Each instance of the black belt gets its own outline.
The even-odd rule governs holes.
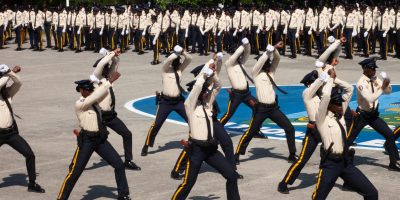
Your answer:
[[[211,141],[212,142],[205,140],[200,140],[194,139],[190,137],[189,139],[189,143],[190,142],[199,146],[204,147],[217,146],[218,144],[215,140]]]
[[[276,103],[271,104],[267,104],[259,102],[257,104],[258,109],[259,108],[274,108],[278,106]]]
[[[85,136],[91,138],[95,137],[99,137],[100,133],[99,131],[88,131],[83,129],[80,131],[80,135]]]
[[[182,96],[174,97],[170,97],[163,94],[161,94],[161,98],[164,100],[171,101],[180,101],[184,98]]]
[[[249,92],[248,88],[244,90],[233,89],[232,87],[232,92],[237,93],[243,94],[247,94]]]

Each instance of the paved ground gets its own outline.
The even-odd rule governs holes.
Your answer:
[[[78,126],[73,107],[74,103],[79,96],[72,81],[87,78],[93,71],[92,65],[100,55],[88,52],[77,54],[71,51],[59,53],[50,49],[40,53],[27,50],[17,53],[13,45],[10,49],[1,50],[1,63],[22,66],[21,76],[23,81],[23,87],[14,100],[14,111],[23,118],[18,121],[21,134],[31,145],[36,155],[38,182],[47,189],[46,194],[26,193],[26,171],[23,157],[6,145],[0,149],[0,199],[55,199],[66,174],[76,146],[76,140],[71,131]],[[153,120],[130,112],[123,107],[124,103],[136,98],[154,94],[155,90],[161,90],[160,65],[154,66],[150,65],[152,53],[139,56],[130,52],[122,55],[119,70],[123,75],[115,85],[117,100],[117,111],[134,135],[134,159],[142,168],[141,172],[126,171],[132,198],[140,200],[162,200],[169,199],[181,181],[169,179],[169,174],[180,151],[179,140],[187,137],[187,127],[166,123],[161,130],[155,144],[147,157],[141,157],[140,152],[148,130]],[[285,141],[254,139],[251,144],[248,153],[242,157],[242,163],[238,167],[239,172],[246,178],[238,182],[242,199],[248,200],[271,199],[309,199],[315,187],[319,159],[317,155],[313,156],[293,186],[289,195],[283,195],[276,191],[277,185],[290,165],[286,160],[288,153]],[[108,166],[97,155],[93,155],[87,167],[74,189],[70,199],[97,199],[116,198],[116,186],[112,168]],[[378,188],[381,199],[398,199],[400,174],[386,170],[389,157],[378,151],[357,150],[356,164]],[[224,179],[212,169],[205,165],[189,198],[198,200],[209,199],[226,199]],[[282,59],[276,77],[278,84],[297,84],[304,74],[313,69],[314,59],[300,56],[297,60]],[[343,79],[353,83],[360,77],[361,69],[357,63],[361,59],[356,55],[354,60],[342,60],[337,73]],[[394,82],[400,83],[400,60],[389,59],[378,63],[379,69],[388,72]],[[362,199],[360,195],[350,192],[343,192],[339,188],[343,181],[338,180],[328,199]],[[194,56],[194,60],[184,75],[183,82],[187,82],[193,77],[187,73],[192,68],[203,63],[210,58]],[[120,154],[123,155],[122,140],[120,136],[112,132],[109,139]],[[229,86],[225,70],[222,70],[223,86]],[[256,60],[251,60],[245,65],[249,71]],[[239,137],[233,137],[233,143],[237,144]],[[297,143],[298,152],[301,148],[301,144]]]

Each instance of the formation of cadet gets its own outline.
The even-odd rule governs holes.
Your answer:
[[[328,7],[319,6],[313,7],[308,6],[286,5],[277,3],[270,5],[258,5],[254,4],[247,6],[240,4],[236,7],[188,8],[173,5],[166,9],[139,5],[96,7],[72,7],[42,8],[28,6],[20,6],[12,10],[6,7],[0,8],[0,48],[5,48],[8,39],[15,37],[15,41],[18,45],[17,50],[22,50],[25,42],[29,39],[29,48],[38,51],[50,48],[63,52],[65,47],[78,53],[83,50],[97,52],[103,47],[110,50],[121,48],[122,53],[130,49],[133,44],[133,51],[142,54],[146,51],[154,51],[154,57],[151,64],[160,64],[159,54],[169,55],[173,47],[178,44],[189,52],[207,56],[210,52],[225,52],[233,53],[244,37],[249,38],[251,46],[251,53],[257,55],[266,50],[267,44],[272,45],[282,40],[283,46],[279,53],[284,56],[289,49],[291,59],[300,54],[311,56],[320,55],[331,42],[344,36],[347,40],[344,50],[347,59],[352,59],[354,54],[366,57],[379,53],[380,57],[386,60],[389,53],[400,60],[400,7],[395,4],[374,5],[369,3],[351,4],[340,4]]]
[[[376,39],[380,40],[381,59],[386,59],[391,45],[395,46],[399,57],[399,46],[393,43],[400,41],[396,15],[393,8],[370,7],[366,5],[336,6],[333,11],[325,7],[305,10],[295,6],[286,9],[278,6],[275,12],[270,7],[259,10],[255,4],[247,9],[240,3],[236,9],[188,9],[171,7],[166,10],[133,7],[87,8],[60,8],[53,10],[33,8],[1,11],[0,20],[5,21],[1,27],[2,44],[11,34],[9,30],[14,28],[18,45],[17,50],[21,50],[28,34],[32,50],[43,51],[42,32],[46,37],[46,46],[62,52],[67,47],[76,51],[89,50],[100,53],[102,57],[95,62],[93,74],[87,79],[76,81],[76,90],[81,96],[75,104],[75,110],[79,123],[79,129],[74,130],[78,144],[66,177],[62,184],[57,199],[67,199],[94,151],[109,163],[114,169],[119,199],[130,200],[130,194],[124,169],[141,170],[133,161],[132,150],[132,134],[118,116],[115,110],[116,101],[113,85],[118,78],[119,55],[134,45],[133,51],[142,54],[147,50],[153,50],[154,55],[152,65],[160,64],[159,54],[168,54],[161,68],[163,90],[156,93],[157,115],[149,130],[140,155],[147,156],[149,147],[153,147],[157,134],[170,113],[176,111],[189,125],[188,138],[181,141],[184,147],[171,173],[171,178],[183,179],[171,199],[186,199],[195,183],[204,160],[226,178],[226,200],[240,200],[237,180],[245,178],[236,171],[240,155],[244,155],[253,137],[260,132],[263,123],[268,117],[285,131],[289,152],[288,161],[293,163],[278,186],[278,192],[289,194],[288,185],[293,184],[319,144],[322,143],[320,169],[312,199],[326,199],[339,176],[344,181],[343,188],[357,192],[367,199],[378,200],[378,191],[363,173],[353,165],[355,150],[351,147],[362,129],[368,124],[385,138],[385,149],[389,155],[389,170],[400,172],[400,158],[395,142],[400,136],[400,126],[393,131],[379,116],[379,96],[391,93],[390,79],[387,73],[381,71],[379,80],[376,73],[377,57],[366,59],[359,63],[364,71],[357,85],[357,109],[350,110],[349,103],[353,94],[353,86],[336,76],[343,45],[348,59],[352,57],[354,44],[367,57],[375,51]],[[288,94],[275,83],[275,73],[280,63],[281,55],[286,54],[286,43],[293,59],[299,52],[311,56],[315,46],[318,56],[315,65],[316,69],[306,75],[301,82],[306,86],[303,97],[309,120],[300,156],[296,156],[295,129],[284,113],[280,110],[276,92]],[[28,191],[44,193],[44,189],[36,183],[35,156],[26,141],[20,136],[10,101],[22,86],[17,73],[22,69],[18,66],[11,69],[5,65],[0,65],[0,146],[6,143],[25,156],[29,177]],[[251,108],[252,116],[249,126],[240,139],[235,152],[232,141],[224,127],[242,102]],[[219,108],[216,98],[221,88],[219,73],[225,65],[231,87],[227,112],[218,120]],[[181,86],[182,72],[189,67],[192,60],[191,52],[206,56],[215,51],[212,59],[192,70],[195,80],[187,84],[187,91]],[[124,163],[107,139],[109,134],[107,126],[122,136],[125,158]],[[249,76],[246,71],[245,64],[251,54],[260,55]],[[249,89],[249,82],[255,85],[256,97],[252,96]],[[224,51],[232,54],[223,64]],[[223,148],[224,156],[218,151],[218,144]],[[10,15],[15,19],[7,20]]]

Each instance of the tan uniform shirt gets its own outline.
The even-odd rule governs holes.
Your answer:
[[[5,75],[1,78],[0,79],[0,88],[1,88],[5,87],[10,79],[13,81],[13,84],[7,87],[6,87],[6,91],[9,96],[8,100],[12,105],[12,99],[19,90],[22,84],[18,75],[17,75],[13,72],[11,72],[6,75]],[[11,127],[13,123],[13,119],[10,111],[5,101],[0,94],[0,128],[7,128]]]
[[[265,52],[259,59],[253,68],[252,75],[254,79],[254,82],[256,89],[257,98],[260,103],[268,104],[272,104],[275,103],[275,92],[272,84],[267,74],[268,73],[274,80],[274,77],[275,73],[280,61],[280,56],[277,50],[273,51],[275,52]],[[262,69],[265,63],[268,59],[272,59],[272,63],[269,72],[266,72],[266,71]]]
[[[201,93],[204,84],[206,80],[205,74],[201,73],[197,76],[196,82],[193,87],[193,88],[184,104],[185,106],[186,113],[188,117],[189,126],[190,130],[190,137],[197,140],[206,141],[208,138],[208,131],[206,117],[207,117],[211,124],[212,122],[212,107],[216,97],[219,91],[220,91],[221,85],[218,80],[217,75],[214,74],[213,81],[213,86],[212,91],[210,95],[206,101],[204,107],[206,114],[205,114],[203,109],[203,105],[199,103],[198,98]],[[213,125],[210,126],[211,135],[213,136]]]
[[[52,19],[52,24],[55,28],[56,30],[58,26],[59,19],[58,16],[59,18],[59,14],[57,12],[53,12]]]
[[[42,11],[38,11],[37,15],[36,13],[36,18],[33,25],[34,29],[36,29],[40,27],[43,27],[44,25],[44,21],[45,21],[44,17],[44,13]]]
[[[97,78],[101,80],[102,84],[103,83],[107,82],[107,80],[102,74],[104,68],[106,64],[108,64],[111,62],[109,73],[110,74],[112,74],[115,70],[115,68],[119,61],[119,57],[115,57],[115,53],[113,52],[108,52],[106,56],[105,55],[97,65],[93,73]],[[99,107],[100,107],[102,111],[111,111],[112,109],[111,105],[112,101],[112,99],[110,93],[110,89],[109,89],[106,94],[104,98],[99,102]],[[101,85],[94,84],[96,88],[100,87]],[[112,84],[111,87],[113,86]]]
[[[16,27],[20,26],[24,24],[24,17],[22,12],[18,11],[14,14],[16,14],[14,21],[14,27]]]
[[[145,15],[141,15],[140,18],[138,15],[137,20],[137,25],[138,23],[137,28],[139,30],[145,30],[148,25],[147,23],[147,19]]]
[[[80,31],[82,27],[85,26],[86,22],[86,14],[83,12],[79,12],[77,16],[76,17],[76,21],[75,26],[78,26],[79,28]]]
[[[101,110],[99,106],[95,104],[100,102],[104,99],[108,92],[111,86],[110,82],[106,81],[96,88],[94,92],[86,98],[82,97],[75,103],[75,112],[77,116],[79,123],[80,128],[84,130],[94,132],[99,131],[98,121],[96,112],[93,107],[94,104],[99,113],[101,114]]]
[[[155,39],[157,39],[159,35],[161,30],[160,25],[158,22],[153,22],[155,23],[151,23],[149,26],[148,31],[150,35],[155,36]]]
[[[240,12],[238,11],[237,11],[234,16],[234,21],[237,23],[233,23],[238,26],[233,27],[239,30],[239,31],[245,29],[245,28],[249,28],[250,24],[248,23],[250,22],[249,18],[249,14],[245,11],[244,10]]]
[[[333,144],[331,153],[336,154],[342,154],[344,146],[343,142],[343,138],[340,126],[336,120],[334,114],[328,110],[328,106],[330,101],[331,92],[334,82],[332,78],[330,78],[326,85],[323,89],[323,93],[316,117],[316,121],[317,127],[321,136],[322,141],[325,150],[327,150],[333,141]],[[345,109],[347,108],[352,95],[353,89],[351,85],[346,82],[342,81],[336,81],[335,83],[344,89],[344,94],[342,97],[344,101],[341,106]],[[343,116],[339,120],[342,127],[345,129],[346,126],[345,121]]]
[[[260,15],[260,25],[262,30],[267,31],[268,31],[273,27],[274,17],[270,12],[266,12],[266,13]]]
[[[248,26],[252,27],[250,26],[255,26],[257,27],[261,25],[260,20],[260,15],[261,15],[259,11],[255,10],[256,11],[251,11],[249,14],[250,25]]]
[[[67,24],[67,13],[65,12],[61,12],[59,15],[59,21],[58,26],[64,28],[65,31]]]
[[[163,94],[169,97],[179,97],[181,93],[177,84],[174,72],[173,66],[171,65],[173,61],[177,58],[177,54],[171,54],[164,62],[164,64],[162,70],[162,72]],[[184,62],[179,66],[177,71],[179,78],[182,74],[182,73],[185,69],[190,63],[192,59],[192,56],[185,52],[181,55],[185,58]],[[180,78],[180,80],[179,81],[183,80]]]
[[[98,15],[94,15],[93,24],[93,28],[99,29],[103,29],[104,27],[105,22],[104,19],[104,15],[103,15],[100,13],[96,14]]]
[[[229,80],[233,88],[233,89],[240,90],[247,90],[248,83],[247,82],[246,78],[239,64],[238,60],[240,57],[240,63],[242,64],[243,68],[249,57],[250,53],[250,44],[245,44],[247,45],[242,45],[238,47],[234,54],[227,60],[225,64],[227,71]]]
[[[378,98],[383,94],[390,94],[392,91],[391,85],[384,90],[382,90],[382,82],[380,79],[376,79],[376,80],[372,82],[374,90],[374,92],[372,92],[371,80],[366,76],[364,75],[363,74],[357,83],[357,100],[358,106],[361,110],[366,111],[370,111],[374,108],[376,109],[379,102],[378,103]]]
[[[45,22],[50,23],[51,25],[52,19],[52,12],[51,12],[47,10],[45,13]]]
[[[315,122],[316,120],[316,114],[318,110],[320,102],[320,99],[316,93],[324,83],[324,82],[319,79],[318,79],[307,88],[303,91],[302,95],[304,104],[308,115],[309,121]]]
[[[183,17],[180,18],[179,25],[179,29],[184,29],[184,30],[188,29],[188,28],[190,24],[191,16],[188,14],[184,14]]]
[[[175,9],[175,12],[174,10],[170,16],[171,21],[170,26],[172,28],[176,28],[177,24],[178,25],[180,18],[179,14]]]

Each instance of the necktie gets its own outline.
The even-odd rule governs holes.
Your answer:
[[[266,73],[270,81],[274,88],[275,88],[279,91],[284,94],[288,94],[288,93],[276,85],[275,81],[273,79],[267,71]]]
[[[239,26],[241,29],[242,19],[242,12],[240,12]]]
[[[253,26],[254,22],[254,12],[253,10],[251,22],[251,26]]]
[[[206,20],[204,17],[203,30],[205,30],[205,26]]]
[[[36,28],[36,23],[37,15],[35,14],[34,24],[34,28]]]
[[[281,10],[280,14],[278,26],[282,24],[281,23],[282,12]]]
[[[61,26],[60,25],[60,16],[61,15],[57,14],[57,27]]]
[[[115,108],[115,95],[112,87],[111,86],[109,90],[111,98],[111,102],[110,106],[112,109],[113,111]]]
[[[341,123],[338,118],[335,117],[335,120],[338,124],[341,131],[342,138],[343,148],[343,154],[346,155],[347,147],[346,140],[347,136],[346,138],[346,133],[345,129]]]
[[[176,81],[176,83],[180,92],[186,94],[186,92],[182,87],[180,84],[180,79],[179,75],[177,71],[178,71],[179,67],[174,67],[174,73]]]
[[[164,16],[162,16],[161,25],[161,32],[163,29],[163,22]]]
[[[118,15],[117,18],[117,23],[116,27],[119,28],[119,16],[121,15]]]
[[[365,15],[363,15],[363,24],[362,28],[365,28]]]
[[[375,81],[371,80],[370,79],[371,90],[372,88],[372,93],[374,93],[374,86],[373,82]],[[375,111],[375,100],[373,103],[372,111]]]
[[[317,27],[317,31],[319,31],[320,19],[320,15],[318,14]],[[346,21],[347,21],[347,20],[346,19]]]
[[[102,122],[101,114],[99,110],[98,110],[96,105],[98,104],[96,103],[97,104],[93,104],[92,107],[96,114],[97,121],[99,132],[101,132],[105,130],[105,128]]]
[[[264,15],[264,28],[266,28],[266,12]]]
[[[292,16],[291,14],[288,24],[288,28],[290,28]]]
[[[138,25],[138,29],[140,29],[140,26],[141,22],[140,24],[141,20],[141,17],[139,15]]]
[[[253,79],[249,76],[243,67],[242,62],[241,64],[240,60],[237,61],[242,71],[245,76],[250,82],[254,84],[254,83]]]
[[[182,18],[181,16],[179,24],[180,28],[181,29],[182,29],[181,22],[182,22]]]
[[[383,14],[381,17],[380,30],[382,30],[383,18]]]
[[[216,27],[217,30],[219,30],[219,23],[220,19],[218,19]]]
[[[47,10],[45,13],[45,22],[47,22]]]
[[[208,132],[207,136],[207,140],[208,142],[212,142],[211,126],[211,124],[206,111],[204,107],[204,105],[202,105],[202,107],[206,121],[207,127],[207,132]]]
[[[97,27],[97,15],[95,15],[94,19],[95,17],[94,26],[96,29]]]
[[[88,26],[88,18],[86,13],[86,26]]]

